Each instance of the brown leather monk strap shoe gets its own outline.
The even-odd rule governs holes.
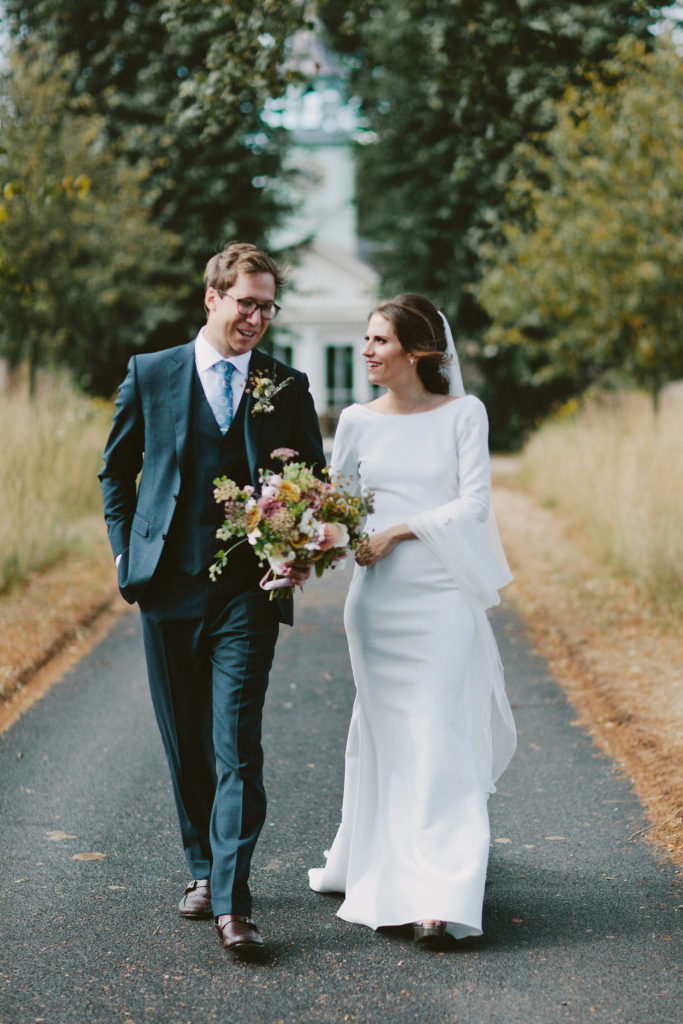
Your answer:
[[[239,955],[251,956],[260,954],[263,950],[264,943],[255,924],[249,917],[235,914],[222,914],[215,920],[216,928],[224,948]]]
[[[200,918],[204,919],[213,917],[212,909],[210,883],[209,879],[202,879],[198,880],[192,880],[186,888],[183,896],[179,904],[179,911],[182,916],[190,918]]]

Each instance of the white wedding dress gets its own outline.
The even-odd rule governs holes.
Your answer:
[[[490,477],[485,406],[474,396],[463,396],[421,414],[391,416],[355,404],[342,412],[334,446],[331,469],[359,492],[374,492],[374,510],[366,526],[372,533],[406,520],[418,538],[402,542],[372,567],[355,567],[344,616],[357,692],[347,741],[342,821],[323,868],[309,870],[310,885],[314,890],[346,894],[337,915],[346,920],[376,928],[429,919],[443,920],[454,938],[481,934],[482,906],[490,836],[486,802],[515,748],[515,729],[504,689],[501,663],[484,608],[499,602],[497,590],[511,579],[490,510]]]

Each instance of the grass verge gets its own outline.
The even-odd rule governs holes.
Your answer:
[[[557,509],[588,544],[595,558],[641,588],[644,600],[655,605],[662,614],[678,619],[683,615],[683,533],[681,525],[683,466],[682,424],[683,400],[675,388],[663,394],[659,414],[655,415],[650,397],[642,393],[626,392],[594,398],[581,408],[568,410],[543,426],[532,438],[520,457],[520,481],[547,507]]]
[[[68,555],[88,554],[98,542],[98,535],[93,531],[92,516],[100,515],[101,501],[97,473],[101,465],[101,454],[111,420],[111,406],[107,403],[86,398],[62,375],[45,375],[40,378],[36,395],[31,400],[23,387],[12,388],[3,392],[0,398],[0,434],[3,438],[0,454],[0,493],[2,497],[2,514],[0,518],[0,593],[5,592],[34,573],[56,564]]]

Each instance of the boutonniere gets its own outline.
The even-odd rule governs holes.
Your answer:
[[[247,382],[247,391],[252,394],[254,401],[251,410],[251,414],[272,413],[275,407],[273,403],[275,396],[295,379],[290,377],[278,383],[260,372],[256,372],[249,375]]]

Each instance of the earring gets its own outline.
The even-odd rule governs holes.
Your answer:
[[[415,358],[411,356],[409,359],[411,367],[412,366],[415,364]]]

